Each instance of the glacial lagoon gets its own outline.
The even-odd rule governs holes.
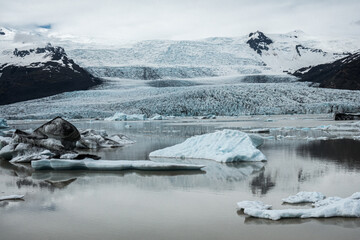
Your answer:
[[[312,127],[336,123],[326,115],[309,117],[251,117],[209,120],[191,119],[156,121],[124,122],[112,122],[88,120],[72,121],[77,128],[84,129],[106,130],[109,134],[124,133],[137,143],[121,148],[86,151],[96,154],[107,160],[146,160],[152,151],[179,143],[192,136],[229,128],[247,131],[258,128],[271,128],[270,133],[260,133],[266,139],[264,145],[259,148],[268,158],[268,162],[223,164],[213,161],[202,160],[198,162],[207,166],[201,171],[175,171],[167,172],[137,171],[101,172],[79,171],[34,171],[29,165],[21,164],[14,165],[4,161],[0,161],[0,195],[25,194],[24,201],[0,201],[0,233],[1,239],[185,239],[357,239],[360,233],[360,219],[346,218],[312,219],[291,219],[275,221],[251,218],[236,210],[236,203],[243,200],[257,200],[273,205],[274,209],[293,208],[292,206],[281,204],[281,199],[301,191],[319,191],[328,196],[348,197],[353,193],[359,191],[360,177],[360,141],[356,140],[353,132],[330,132],[318,130]],[[9,125],[21,129],[36,128],[41,121],[9,121]],[[310,204],[303,204],[295,208],[311,208]]]

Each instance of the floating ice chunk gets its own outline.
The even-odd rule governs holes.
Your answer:
[[[262,161],[267,159],[261,151],[256,148],[260,144],[260,140],[253,135],[249,135],[240,131],[234,130],[223,130],[211,133],[192,137],[181,143],[174,146],[151,152],[149,156],[153,158],[182,158],[205,159],[214,160],[220,162],[252,161]]]
[[[11,200],[22,200],[24,197],[24,195],[8,195],[10,196],[6,196],[0,197],[0,201]]]
[[[322,193],[318,192],[300,192],[295,195],[290,196],[281,200],[284,201],[282,202],[294,204],[299,203],[312,203],[325,199],[325,197]]]
[[[244,213],[249,215],[253,217],[264,218],[274,220],[278,220],[282,218],[318,218],[341,217],[360,217],[360,198],[359,198],[360,193],[356,193],[356,194],[350,197],[338,200],[329,201],[325,204],[322,204],[318,207],[307,209],[293,209],[271,210],[267,210],[252,208],[245,208]]]
[[[127,136],[119,134],[110,136],[109,137],[105,131],[97,131],[90,129],[88,129],[81,132],[81,139],[76,143],[76,147],[78,148],[93,149],[102,148],[106,148],[121,147],[127,144],[132,144],[135,142],[127,137]]]
[[[249,132],[254,133],[270,133],[270,129],[268,128],[262,128],[258,129],[253,129],[249,130]]]
[[[313,128],[318,130],[333,131],[352,131],[359,132],[360,130],[360,121],[356,122],[346,123],[342,123],[331,125],[329,125],[319,126],[315,128]]]
[[[84,170],[115,171],[128,170],[151,170],[155,171],[162,170],[199,170],[205,166],[202,165],[181,164],[167,163],[161,163],[144,160],[139,161],[123,160],[114,161],[110,160],[94,160],[90,159],[78,160],[69,160],[50,159],[46,160],[31,161],[31,165],[35,170]]]
[[[128,115],[124,113],[116,113],[111,117],[106,118],[103,120],[112,121],[133,121],[146,120],[146,115],[142,114],[136,114]]]
[[[12,158],[10,161],[12,163],[28,163],[35,160],[46,159],[53,157],[55,154],[49,151],[50,150],[45,150],[41,152],[34,151],[33,153],[31,150],[29,152],[21,154],[17,156]]]
[[[154,116],[150,119],[153,120],[166,120],[166,118],[164,116],[160,115],[158,115],[158,114]]]
[[[264,209],[269,209],[273,206],[272,205],[268,205],[260,201],[242,201],[237,203],[239,211],[240,210],[245,210],[247,208],[257,209],[261,209],[266,210]]]
[[[7,128],[9,127],[7,123],[6,119],[0,118],[0,129]]]

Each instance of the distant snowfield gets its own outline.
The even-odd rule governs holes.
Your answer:
[[[267,83],[243,83],[244,77],[220,77],[186,80],[186,85],[182,86],[184,80],[161,80],[151,81],[108,78],[104,84],[93,90],[69,92],[35,100],[0,106],[0,115],[7,119],[40,119],[51,118],[59,115],[71,118],[103,118],[112,116],[116,112],[123,112],[129,114],[145,114],[149,117],[158,114],[168,116],[172,115],[179,116],[202,116],[212,114],[220,116],[231,116],[277,114],[315,114],[332,113],[338,111],[355,112],[360,111],[360,91],[325,89],[309,87],[306,83],[294,82],[291,78],[286,81],[282,78],[268,77]],[[167,87],[169,82],[173,84],[178,83],[175,87]],[[151,83],[159,83],[153,87]]]

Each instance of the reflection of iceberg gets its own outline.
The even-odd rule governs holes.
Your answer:
[[[238,162],[222,164],[214,161],[209,160],[195,159],[186,159],[164,158],[150,158],[151,160],[157,162],[169,162],[187,164],[196,164],[205,165],[204,169],[206,172],[206,176],[210,182],[213,177],[216,180],[237,181],[242,180],[255,173],[263,170],[266,163],[264,162]]]
[[[259,136],[255,135],[249,135],[240,131],[227,129],[225,130],[219,131],[212,133],[191,137],[182,143],[166,148],[155,151],[150,153],[149,156],[153,158],[159,157],[162,158],[184,158],[203,159],[214,160],[218,162],[256,161],[261,161],[266,160],[265,155],[256,148],[263,143],[263,139]]]
[[[94,160],[90,159],[78,160],[66,160],[52,159],[48,160],[46,159],[44,160],[34,161],[31,163],[32,167],[36,170],[87,170],[110,171],[133,170],[150,170],[154,171],[163,170],[199,170],[205,166],[202,165],[183,164],[165,163],[161,163],[144,160],[143,161],[115,160]]]
[[[253,217],[269,219],[274,220],[278,220],[282,218],[318,218],[341,217],[360,217],[360,192],[358,192],[349,197],[341,199],[339,197],[337,200],[331,201],[321,200],[321,204],[318,205],[318,207],[307,209],[290,209],[272,210],[268,210],[257,208],[250,207],[244,209],[244,213],[248,215]]]

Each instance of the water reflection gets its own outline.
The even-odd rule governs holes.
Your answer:
[[[351,170],[360,169],[360,141],[353,140],[349,139],[340,139],[336,140],[315,141],[300,145],[296,149],[297,154],[305,158],[310,158],[315,159],[325,160],[333,162],[342,167]]]
[[[280,225],[298,225],[308,223],[312,223],[316,222],[325,225],[329,225],[336,226],[344,228],[359,228],[360,226],[360,219],[356,218],[342,218],[338,217],[330,218],[319,218],[301,219],[297,218],[285,219],[281,219],[276,221],[268,219],[264,219],[251,217],[245,217],[244,223],[250,225],[269,225],[273,226]]]
[[[275,187],[275,181],[272,180],[272,178],[270,174],[265,175],[263,171],[259,175],[253,178],[250,184],[251,189],[253,194],[260,195],[264,195],[268,193],[268,191]]]

